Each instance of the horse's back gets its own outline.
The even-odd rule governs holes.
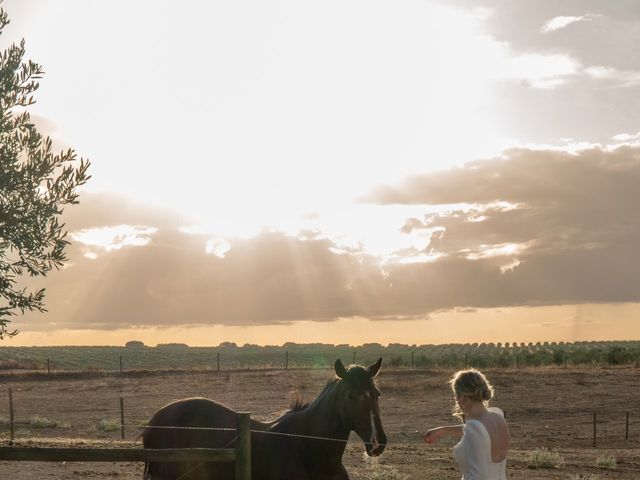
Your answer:
[[[156,412],[151,419],[142,434],[143,446],[150,449],[177,448],[230,448],[236,436],[237,412],[215,401],[203,398],[189,398],[170,403]],[[194,464],[170,462],[150,462],[145,467],[145,479],[154,480],[174,480],[180,476],[184,479],[202,480],[211,478],[209,471],[215,467],[217,478],[233,478],[233,465],[224,463],[214,464],[200,463]]]

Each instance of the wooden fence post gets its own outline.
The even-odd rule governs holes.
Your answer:
[[[217,371],[220,371],[220,354],[221,353],[217,352]]]
[[[289,363],[289,359],[288,350],[286,350],[285,353],[285,369],[288,369]]]
[[[121,439],[124,440],[125,438],[125,432],[124,411],[124,401],[123,396],[119,398],[120,405],[120,409],[121,429]]]
[[[9,403],[10,425],[10,444],[13,444],[14,436],[14,417],[13,400],[12,389],[13,388],[9,387]]]
[[[122,356],[120,356],[119,359],[119,361],[120,375],[123,376],[123,363]]]
[[[238,413],[238,417],[239,437],[236,446],[236,480],[251,480],[251,443],[250,420],[250,413]]]
[[[597,422],[596,417],[596,413],[593,413],[593,447],[596,447],[597,445],[597,439],[596,441],[597,435],[597,426],[596,428]]]
[[[356,352],[354,349],[353,355],[353,359],[352,364],[355,364],[356,362]]]
[[[411,367],[413,370],[414,366],[414,351],[411,351]]]
[[[629,411],[626,411],[626,415],[625,432],[625,440],[628,440],[629,436]]]
[[[469,368],[468,367],[468,352],[466,352],[465,355],[465,369]]]
[[[47,374],[50,375],[50,360],[51,359],[47,358]]]

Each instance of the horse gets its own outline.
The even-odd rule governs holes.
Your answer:
[[[269,422],[251,421],[251,458],[252,480],[349,480],[349,476],[341,460],[351,431],[355,431],[363,442],[366,453],[370,456],[379,456],[385,448],[387,439],[381,421],[378,400],[381,394],[374,382],[382,363],[382,358],[367,367],[352,365],[347,369],[339,359],[334,363],[335,376],[311,403],[303,405],[299,401],[281,417]],[[237,433],[238,413],[226,406],[206,398],[188,398],[168,404],[154,414],[142,434],[144,448],[151,449],[176,448],[234,448]],[[178,462],[150,462],[145,464],[144,480],[234,480],[235,468],[232,462],[219,463],[207,462],[182,463]]]

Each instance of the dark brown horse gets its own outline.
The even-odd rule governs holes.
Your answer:
[[[349,480],[348,475],[342,463],[342,458],[350,432],[354,430],[362,440],[368,455],[375,456],[382,454],[386,444],[386,437],[381,422],[378,404],[380,393],[373,381],[382,363],[381,357],[377,362],[367,367],[352,365],[347,370],[339,359],[335,363],[336,378],[330,381],[314,401],[304,406],[298,405],[278,419],[267,423],[251,420],[251,455],[253,480]],[[237,413],[228,407],[204,398],[190,398],[171,403],[155,413],[142,435],[144,447],[152,449],[169,448],[233,448],[236,435]],[[154,463],[145,464],[144,480],[233,480],[235,473],[233,463]],[[210,427],[215,429],[165,428],[161,427]]]

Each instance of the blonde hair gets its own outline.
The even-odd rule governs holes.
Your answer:
[[[465,396],[469,397],[474,401],[483,402],[486,406],[493,397],[494,390],[492,386],[481,371],[474,369],[457,371],[449,382],[456,399]],[[452,414],[460,418],[464,419],[461,409],[456,402]]]

